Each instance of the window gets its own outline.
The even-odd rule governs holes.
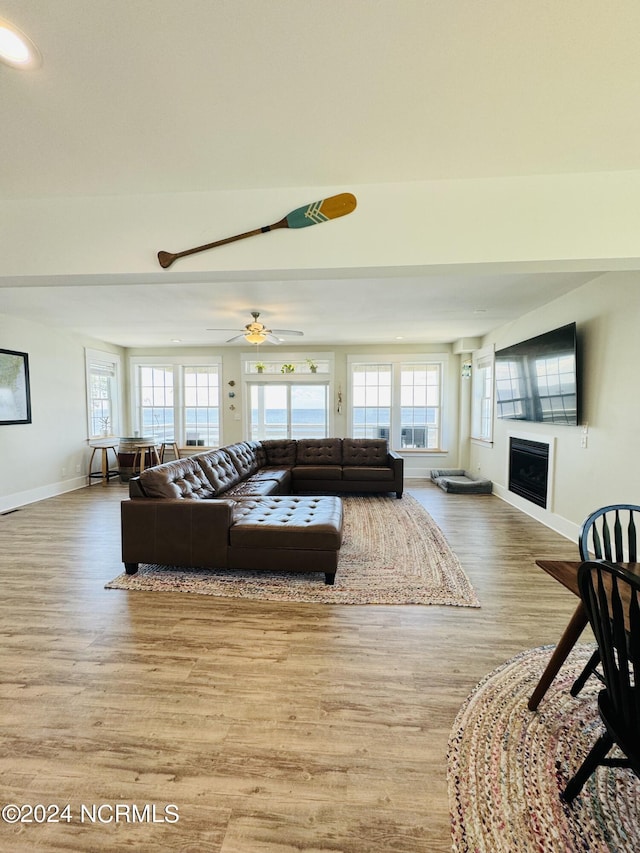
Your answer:
[[[93,438],[104,435],[117,435],[120,431],[119,383],[120,363],[120,358],[117,354],[85,349],[85,365],[87,388],[88,437]]]
[[[325,354],[321,356],[315,356],[303,359],[298,358],[274,357],[269,358],[265,356],[263,359],[245,358],[244,363],[244,372],[251,374],[280,375],[293,373],[297,375],[316,374],[330,374],[332,370],[332,359]]]
[[[189,358],[162,361],[151,358],[132,359],[134,427],[142,436],[152,438],[158,443],[175,441],[182,446],[197,446],[216,447],[220,445],[220,364],[197,364],[195,359]]]
[[[390,433],[391,416],[392,366],[388,364],[354,364],[352,370],[352,396],[353,400],[352,413],[353,424],[352,429],[353,438],[372,438],[377,437],[389,439]]]
[[[440,402],[441,368],[439,364],[400,364],[401,424],[401,448],[430,449],[438,449],[440,432]]]
[[[249,383],[250,409],[250,440],[287,438],[322,438],[328,436],[328,384],[296,384],[292,382],[288,383],[267,384]]]
[[[442,434],[441,414],[442,410],[442,361],[409,360],[396,356],[391,356],[383,362],[362,363],[350,357],[351,377],[351,433],[354,438],[384,438],[389,440],[391,446],[398,449],[437,450],[441,448]]]
[[[158,442],[175,441],[174,410],[174,371],[172,366],[157,366],[151,367],[140,366],[139,371],[139,387],[140,395],[138,403],[139,409],[138,423],[142,436],[152,438]]]
[[[493,350],[483,350],[473,355],[472,370],[472,414],[471,437],[481,441],[491,442],[493,437]]]
[[[220,446],[219,404],[220,393],[218,367],[185,367],[183,369],[184,407],[186,439],[187,444],[192,441],[203,442],[205,446]]]
[[[316,438],[329,437],[332,428],[330,403],[333,371],[333,354],[328,352],[318,353],[301,353],[273,351],[257,359],[255,352],[243,355],[244,396],[247,415],[246,426],[250,440]]]

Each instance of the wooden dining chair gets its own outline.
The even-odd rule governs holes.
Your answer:
[[[577,796],[592,773],[601,765],[630,768],[640,778],[640,576],[616,564],[605,561],[587,561],[580,566],[578,577],[580,593],[599,648],[604,687],[598,695],[598,708],[605,730],[595,743],[581,766],[568,783],[560,797],[569,804]],[[608,754],[615,744],[625,754],[623,758],[608,758]]]
[[[582,524],[579,536],[579,550],[581,560],[602,559],[616,563],[628,563],[637,562],[637,521],[640,525],[640,506],[632,504],[615,504],[605,506],[591,513]],[[600,661],[600,650],[596,650],[573,685],[570,692],[573,697],[578,695],[589,677],[593,675],[600,677],[597,667]]]

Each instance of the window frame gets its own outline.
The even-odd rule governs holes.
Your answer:
[[[180,428],[184,434],[186,446],[193,446],[192,442],[200,440],[198,435],[189,437],[189,432],[193,425],[189,421],[187,412],[193,411],[196,419],[195,431],[204,430],[208,433],[216,426],[208,421],[208,411],[217,408],[217,426],[218,442],[215,446],[222,446],[221,439],[223,410],[222,406],[221,369],[219,365],[203,364],[191,365],[182,363],[179,367],[180,384],[179,395],[182,399]],[[195,393],[197,399],[199,392],[198,387],[202,390],[203,386],[196,383],[192,385],[187,383],[187,374],[196,370],[201,374],[215,375],[217,381],[212,389],[210,379],[206,384],[206,396],[209,401],[208,405],[191,404],[187,402],[187,397]],[[200,410],[207,412],[206,425],[202,426],[198,412]],[[217,400],[215,406],[210,404],[210,394],[215,395],[215,385],[217,385]]]
[[[350,436],[354,434],[354,367],[362,365],[391,365],[391,407],[389,437],[389,447],[400,454],[419,455],[441,454],[446,452],[445,447],[448,433],[447,412],[447,391],[449,360],[449,354],[440,352],[420,353],[399,353],[387,354],[383,353],[367,355],[353,354],[347,355],[348,409],[348,428]],[[439,373],[438,431],[438,446],[434,448],[425,447],[419,448],[402,447],[402,429],[401,418],[402,412],[401,395],[402,391],[401,374],[403,365],[412,365],[437,366]]]
[[[122,426],[122,359],[119,354],[85,347],[85,372],[86,394],[87,430],[87,440],[93,440],[104,437],[102,430],[94,432],[94,419],[92,413],[92,364],[100,364],[113,367],[114,372],[111,384],[113,391],[110,401],[111,406],[109,436],[117,436],[121,434]]]
[[[269,382],[249,381],[247,385],[249,404],[247,411],[247,416],[249,423],[247,431],[250,440],[263,440],[273,438],[280,439],[305,438],[327,438],[331,436],[331,430],[329,426],[331,415],[330,390],[328,381],[301,382],[295,382],[292,376],[286,381],[282,381],[278,383]],[[295,425],[292,419],[293,405],[293,388],[313,387],[315,389],[322,389],[325,400],[325,418],[324,435],[315,435],[301,436],[294,433],[293,429]],[[266,433],[259,435],[254,435],[252,428],[252,393],[254,388],[262,399],[259,404],[258,409],[266,412],[266,407],[263,403],[264,399],[264,389],[272,388],[281,387],[285,389],[286,401],[286,422],[283,427],[287,435],[270,435]],[[260,425],[267,427],[267,424],[263,421]]]
[[[140,419],[141,404],[140,399],[141,388],[140,383],[140,367],[153,367],[171,369],[173,373],[173,396],[174,438],[180,447],[186,447],[186,408],[185,397],[184,368],[195,367],[210,368],[215,367],[218,374],[218,406],[219,435],[218,446],[223,446],[223,423],[222,360],[221,356],[204,355],[200,356],[133,356],[129,358],[130,382],[131,425],[134,432],[142,435],[142,425]]]
[[[494,412],[496,395],[495,382],[495,351],[493,345],[476,351],[472,354],[471,395],[471,432],[470,437],[472,441],[484,444],[493,444]],[[485,432],[482,427],[485,411],[489,413],[486,421],[488,428]],[[485,371],[490,371],[490,376],[486,378]],[[489,391],[488,395],[484,392]]]
[[[393,364],[384,358],[374,361],[354,362],[349,365],[349,428],[351,436],[355,436],[356,431],[355,416],[355,409],[374,409],[378,411],[387,409],[389,414],[388,422],[381,422],[379,418],[376,418],[375,424],[379,437],[386,437],[391,445],[391,437],[393,429],[394,407],[394,383],[395,373]],[[373,386],[376,390],[376,405],[355,405],[356,389],[362,387],[366,398],[368,391],[366,385],[361,386],[355,382],[356,368],[363,368],[368,372],[376,372],[379,379],[383,375],[389,379],[388,383],[380,382]],[[389,402],[387,406],[381,398],[388,387]],[[369,421],[365,414],[365,430]]]
[[[251,436],[251,386],[270,385],[301,385],[308,384],[326,387],[327,403],[327,437],[333,436],[335,430],[334,415],[334,389],[335,357],[333,352],[290,352],[277,350],[265,353],[247,352],[241,354],[243,385],[244,435]],[[293,373],[281,373],[281,366],[289,363],[296,367]],[[266,366],[264,373],[257,373],[255,364],[262,361]],[[308,365],[309,359],[319,365],[318,372],[312,372]],[[287,393],[287,405],[290,406],[290,388]],[[290,425],[290,418],[288,420],[288,432]]]

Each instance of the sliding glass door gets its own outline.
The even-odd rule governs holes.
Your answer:
[[[310,383],[298,384],[288,383],[250,383],[248,388],[250,401],[250,440],[280,439],[285,438],[322,438],[328,436],[328,383]]]

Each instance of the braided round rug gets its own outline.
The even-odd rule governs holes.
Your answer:
[[[449,740],[448,779],[454,853],[528,853],[533,850],[554,853],[621,851],[640,851],[640,782],[630,769],[599,767],[570,807],[562,802],[559,795],[603,730],[597,708],[597,695],[602,686],[593,676],[576,699],[570,696],[569,689],[596,646],[584,644],[575,647],[535,712],[528,711],[527,702],[555,647],[542,647],[522,652],[482,679],[458,712]]]

